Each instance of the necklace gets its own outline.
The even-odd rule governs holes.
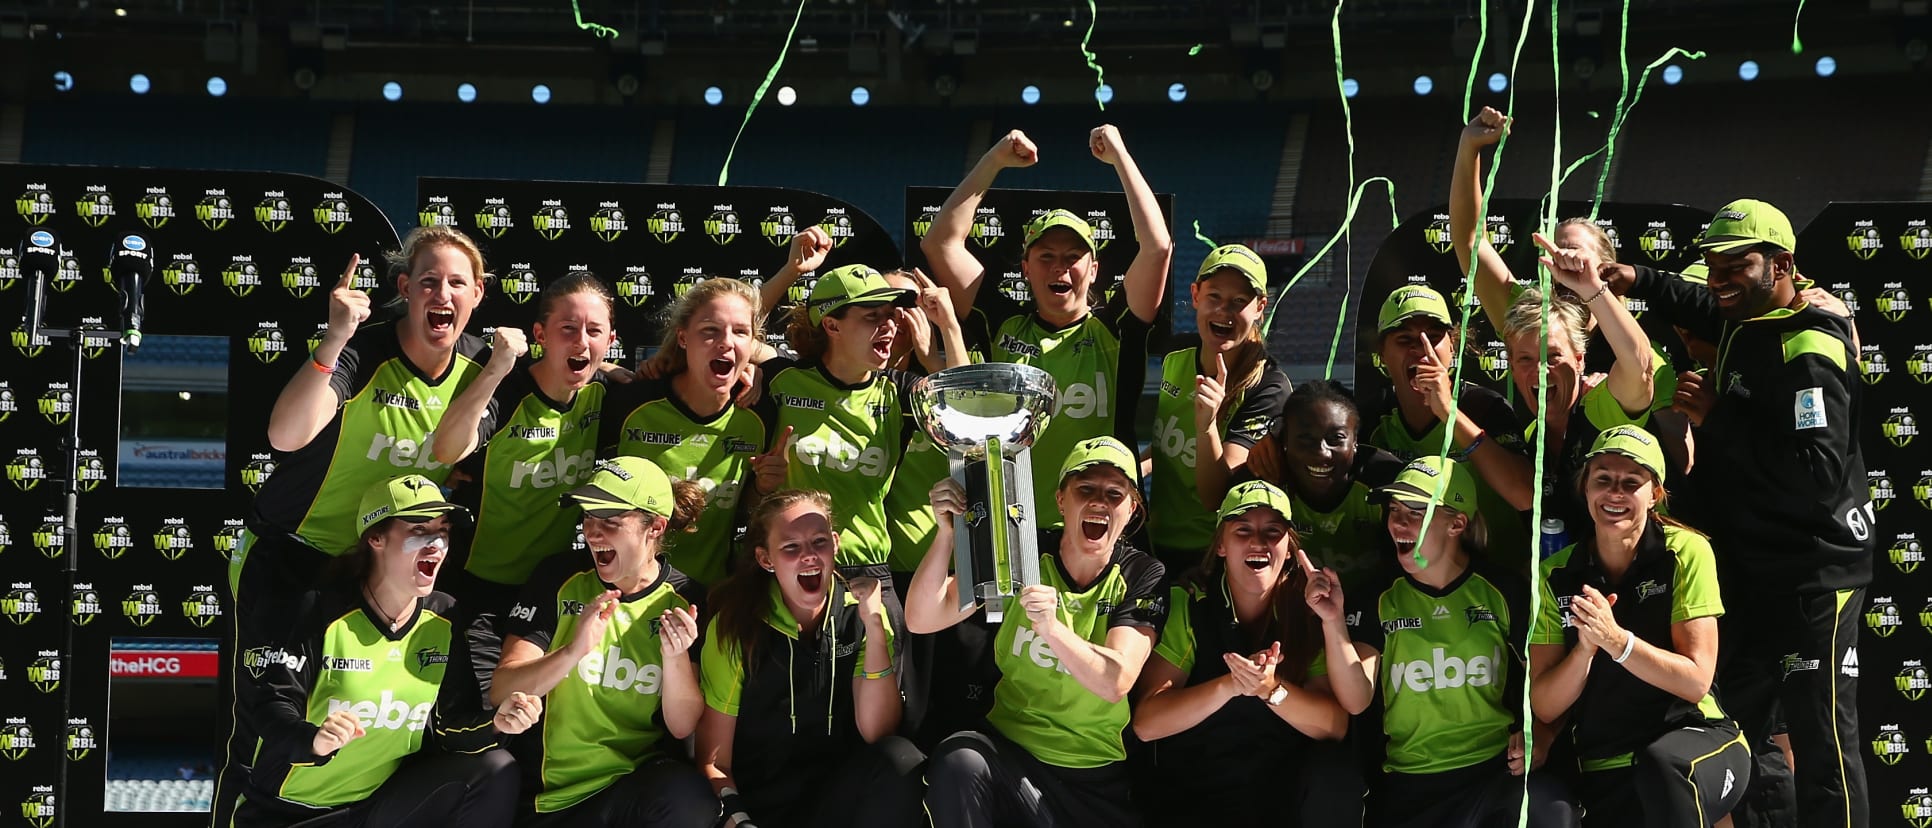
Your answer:
[[[391,614],[383,607],[365,584],[362,589],[364,595],[370,604],[384,620],[388,622],[390,631],[397,631],[403,624],[405,619],[401,616]]]

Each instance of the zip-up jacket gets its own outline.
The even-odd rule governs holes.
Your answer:
[[[1874,521],[1856,429],[1860,421],[1862,384],[1853,375],[1858,366],[1850,320],[1811,306],[1777,309],[1744,321],[1724,320],[1707,288],[1639,265],[1629,294],[1647,301],[1675,324],[1718,346],[1718,362],[1709,375],[1718,399],[1698,432],[1697,460],[1707,525],[1726,577],[1779,592],[1846,589],[1864,586],[1871,580]]]

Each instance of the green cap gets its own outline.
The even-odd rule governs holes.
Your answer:
[[[818,277],[807,299],[809,323],[817,326],[826,316],[850,305],[872,303],[889,303],[902,307],[912,307],[916,301],[917,292],[908,288],[896,288],[887,283],[879,271],[867,266],[854,264],[833,269]]]
[[[1423,317],[1436,320],[1445,325],[1452,324],[1447,302],[1440,293],[1425,285],[1413,284],[1396,289],[1386,298],[1378,315],[1378,333],[1385,333],[1400,326],[1410,318]]]
[[[1090,251],[1096,251],[1091,226],[1084,219],[1069,211],[1060,208],[1041,214],[1026,225],[1024,237],[1024,247],[1031,248],[1047,230],[1057,227],[1069,229],[1077,235]]]
[[[1221,268],[1232,268],[1241,273],[1258,294],[1266,295],[1267,275],[1265,264],[1255,252],[1243,245],[1229,244],[1215,248],[1203,262],[1197,274],[1197,280],[1206,278]]]
[[[1789,221],[1784,213],[1768,203],[1752,199],[1738,199],[1718,210],[1696,247],[1703,252],[1727,253],[1753,244],[1768,243],[1795,253],[1795,234]]]
[[[1233,487],[1224,498],[1218,514],[1218,521],[1226,521],[1255,508],[1266,508],[1274,510],[1285,519],[1292,519],[1292,509],[1290,497],[1277,486],[1262,480],[1252,480]]]
[[[1702,262],[1693,262],[1685,267],[1678,275],[1685,281],[1700,285],[1708,285],[1708,266]]]
[[[1601,432],[1584,458],[1586,462],[1597,455],[1608,453],[1620,454],[1629,458],[1650,472],[1659,486],[1665,482],[1665,459],[1658,441],[1655,436],[1635,425],[1622,425]]]
[[[361,497],[358,510],[358,536],[387,518],[398,518],[413,522],[426,522],[446,513],[457,512],[468,513],[463,507],[444,501],[440,486],[420,475],[412,474],[387,479],[368,488]]]
[[[590,479],[586,484],[561,495],[562,506],[578,505],[591,517],[612,518],[632,510],[641,510],[668,517],[673,511],[672,489],[669,479],[655,463],[641,457],[622,456],[598,462]]]
[[[1138,458],[1120,441],[1112,437],[1098,437],[1082,441],[1075,445],[1062,466],[1060,479],[1063,483],[1066,478],[1076,473],[1098,465],[1108,465],[1120,470],[1134,485],[1139,486]]]
[[[1394,500],[1422,509],[1430,500],[1443,476],[1448,475],[1440,497],[1435,499],[1436,504],[1471,516],[1475,513],[1477,498],[1475,483],[1469,471],[1460,468],[1456,462],[1431,455],[1417,458],[1402,469],[1390,484],[1374,490],[1371,498],[1377,502]]]

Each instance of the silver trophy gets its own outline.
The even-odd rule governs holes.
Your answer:
[[[1005,363],[982,363],[949,368],[920,379],[912,390],[912,408],[922,428],[949,457],[952,476],[967,492],[969,514],[955,517],[954,572],[962,611],[983,602],[989,623],[1000,621],[1005,598],[1015,594],[1020,586],[1039,584],[1037,529],[1030,448],[1053,414],[1058,400],[1057,385],[1048,373],[1033,366]]]

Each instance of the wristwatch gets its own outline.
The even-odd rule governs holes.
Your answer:
[[[1286,699],[1289,694],[1288,686],[1281,683],[1266,699],[1267,704],[1271,706],[1279,706]]]

